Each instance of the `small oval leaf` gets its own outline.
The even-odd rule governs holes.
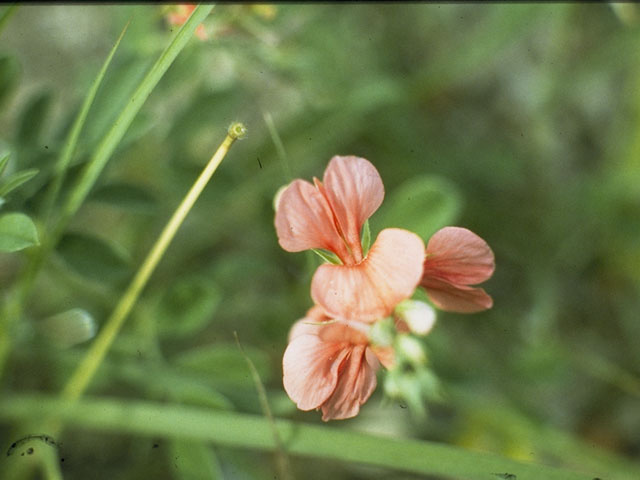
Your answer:
[[[212,480],[223,479],[222,471],[215,453],[210,445],[203,441],[182,439],[174,439],[169,442],[169,448],[167,452],[169,463],[175,469],[173,472],[173,478],[187,480]]]
[[[195,373],[202,373],[212,377],[219,381],[254,386],[246,360],[235,344],[216,344],[196,348],[182,354],[175,359],[175,364],[180,367],[185,368]],[[256,367],[261,378],[265,382],[269,381],[271,371],[270,370],[267,355],[259,349],[243,346],[245,353],[252,361]]]
[[[431,235],[441,228],[454,222],[460,213],[461,207],[461,196],[456,186],[444,178],[433,175],[423,175],[407,181],[392,192],[381,208],[379,213],[371,218],[371,222],[377,226],[377,232],[384,228],[393,227],[405,228],[417,234],[426,242]]]
[[[95,336],[97,329],[96,323],[94,319],[87,311],[76,308],[52,316],[37,322],[36,327],[39,332],[59,346],[65,348],[87,341]]]
[[[159,303],[156,315],[158,320],[158,329],[161,335],[182,337],[196,334],[205,327],[210,321],[221,300],[221,295],[217,287],[208,279],[204,277],[191,276],[177,281],[170,287]]]
[[[29,101],[22,113],[17,138],[21,144],[33,147],[37,144],[41,136],[49,116],[53,98],[51,93],[47,91],[43,91],[34,95]]]
[[[69,266],[78,273],[92,280],[113,282],[123,280],[130,272],[130,266],[129,259],[125,252],[97,237],[75,233],[70,233],[63,236],[57,248],[58,252]]]
[[[27,215],[20,213],[9,213],[0,216],[0,251],[5,252],[15,252],[31,246],[38,245],[39,243],[37,230],[32,220]]]
[[[146,190],[138,186],[124,183],[113,184],[105,185],[97,189],[91,196],[92,200],[106,203],[116,207],[139,213],[148,213],[153,211],[156,206],[156,198]]]
[[[20,72],[20,67],[18,62],[14,57],[4,56],[0,58],[0,106],[11,95],[17,86]]]

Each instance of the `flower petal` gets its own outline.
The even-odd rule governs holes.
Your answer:
[[[322,322],[327,322],[331,319],[325,315],[321,307],[315,305],[306,312],[305,317],[295,322],[289,331],[288,340],[290,342],[298,336],[305,334],[319,334],[321,325],[317,325]]]
[[[393,347],[370,346],[370,349],[377,358],[380,363],[387,369],[391,369],[395,364],[395,351]]]
[[[350,351],[348,343],[339,343],[325,342],[316,335],[302,334],[293,339],[286,349],[283,359],[283,382],[286,392],[301,410],[309,410],[319,408],[333,393],[338,382],[338,375],[342,364]]]
[[[327,167],[323,176],[324,192],[330,203],[336,219],[341,229],[345,239],[354,256],[356,263],[362,259],[362,250],[360,242],[360,231],[365,221],[379,208],[384,196],[384,188],[380,175],[374,166],[366,159],[353,156],[334,156]]]
[[[495,266],[494,254],[486,242],[476,234],[467,229],[458,227],[446,227],[433,234],[427,245],[427,257],[425,261],[424,277],[432,277],[441,279],[453,284],[464,285],[472,285],[486,281],[493,273]]]
[[[376,374],[379,364],[375,356],[363,345],[357,345],[352,347],[341,372],[334,392],[322,406],[322,420],[327,421],[333,419],[345,419],[357,415],[361,405],[365,403],[375,389],[377,381]]]
[[[324,309],[328,316],[339,319],[357,320],[363,322],[371,322],[390,314],[399,302],[411,296],[421,279],[424,259],[424,245],[421,239],[413,233],[402,229],[386,229],[381,231],[365,259],[357,265],[336,265],[324,264],[318,268],[312,280],[311,293],[313,300]]]
[[[421,284],[425,289],[431,301],[438,307],[443,310],[464,313],[472,313],[477,312],[491,308],[493,304],[492,298],[481,288],[452,284],[448,282],[434,278],[423,279]]]
[[[294,180],[284,191],[279,199],[275,219],[275,226],[280,245],[284,249],[291,252],[296,252],[314,248],[323,248],[332,251],[340,256],[347,255],[345,246],[336,229],[331,210],[327,201],[319,191],[310,183],[302,180]]]

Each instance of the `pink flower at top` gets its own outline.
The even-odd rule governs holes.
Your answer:
[[[494,255],[491,249],[483,239],[469,230],[458,227],[446,227],[433,234],[427,245],[423,276],[420,285],[424,287],[431,301],[438,307],[444,310],[466,313],[478,312],[492,307],[493,303],[492,298],[481,288],[469,286],[484,282],[492,276],[495,266]]]
[[[393,351],[389,348],[372,347],[369,343],[367,332],[369,325],[359,322],[326,322],[331,319],[325,315],[320,307],[315,306],[307,312],[307,316],[294,324],[289,335],[289,343],[283,358],[283,381],[286,392],[300,410],[322,409],[322,420],[345,419],[357,415],[360,408],[372,394],[377,384],[376,373],[382,364],[388,367],[393,358]]]
[[[322,182],[315,178],[313,184],[299,179],[295,180],[284,190],[277,205],[275,225],[280,245],[287,251],[295,252],[310,249],[325,249],[335,253],[342,263],[341,265],[327,264],[321,265],[314,274],[311,287],[311,297],[331,318],[372,322],[391,313],[399,302],[411,296],[421,279],[425,254],[424,244],[418,236],[406,230],[390,228],[381,231],[365,258],[361,245],[360,232],[365,222],[379,207],[384,197],[382,180],[374,166],[364,158],[352,156],[334,156],[326,168]]]
[[[186,22],[197,6],[194,4],[181,4],[172,6],[172,9],[167,13],[166,18],[169,24],[173,26],[181,26]],[[205,29],[204,25],[200,24],[195,31],[196,36],[201,40],[207,40],[208,36]]]

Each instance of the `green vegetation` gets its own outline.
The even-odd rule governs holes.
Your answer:
[[[640,478],[640,190],[640,7],[608,4],[201,5],[183,26],[166,23],[167,5],[34,5],[0,6],[0,448],[0,478],[95,479],[273,479],[574,479],[630,480]],[[439,312],[435,328],[423,341],[442,393],[424,404],[427,416],[383,395],[384,372],[380,373],[377,390],[355,419],[322,423],[317,412],[299,412],[283,391],[281,362],[290,326],[310,308],[309,278],[322,259],[311,252],[292,254],[280,249],[273,225],[273,195],[293,178],[320,176],[335,154],[364,156],[376,166],[385,184],[386,199],[368,225],[372,242],[384,227],[407,227],[426,239],[444,225],[466,226],[486,240],[496,253],[496,273],[483,286],[495,299],[492,310],[471,316]],[[193,35],[203,20],[208,39]]]

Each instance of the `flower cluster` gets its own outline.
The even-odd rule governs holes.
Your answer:
[[[315,305],[292,327],[283,360],[283,381],[286,392],[301,410],[322,409],[323,421],[354,417],[376,388],[376,373],[381,367],[393,368],[398,359],[393,342],[374,341],[372,331],[384,320],[392,319],[392,326],[396,332],[424,335],[434,326],[435,314],[427,304],[408,300],[419,286],[424,288],[431,302],[440,309],[459,312],[476,312],[492,307],[492,299],[483,289],[472,286],[488,279],[494,271],[494,255],[485,241],[465,228],[445,227],[434,234],[425,246],[422,239],[410,231],[396,228],[383,229],[369,250],[365,251],[361,236],[367,220],[381,205],[384,195],[383,183],[375,167],[366,159],[353,156],[334,156],[326,168],[322,182],[315,177],[312,183],[298,179],[289,184],[277,199],[275,225],[280,246],[291,253],[315,248],[331,252],[338,260],[320,265],[312,277],[311,296]]]
[[[167,22],[170,26],[180,26],[185,23],[196,8],[196,4],[180,4],[169,7],[165,17]],[[195,31],[196,36],[203,41],[208,39],[208,35],[204,25],[200,23]]]

